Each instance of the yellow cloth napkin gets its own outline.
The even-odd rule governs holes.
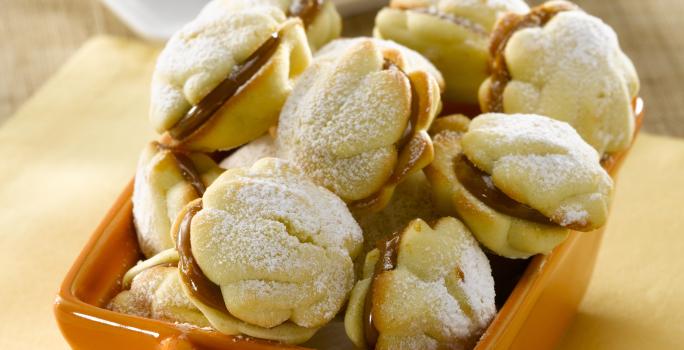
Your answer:
[[[147,141],[155,137],[147,121],[150,76],[158,49],[137,42],[101,36],[90,41],[13,117],[0,127],[0,272],[0,349],[67,349],[52,315],[52,302],[65,273],[118,194],[133,175],[139,151]],[[684,343],[684,262],[684,175],[684,142],[665,138],[642,134],[621,173],[614,208],[593,281],[578,314],[560,348],[567,349],[612,348],[629,349],[677,348]]]
[[[684,347],[684,141],[642,134],[638,139],[617,179],[617,191],[614,199],[612,212],[590,284],[573,323],[568,329],[558,349],[680,349]],[[644,118],[649,118],[647,103]]]

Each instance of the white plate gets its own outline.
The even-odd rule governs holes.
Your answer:
[[[160,41],[166,40],[184,24],[193,19],[200,10],[210,0],[101,0],[105,5],[137,34],[149,40]],[[342,16],[346,16],[370,10],[382,6],[388,0],[333,0]]]

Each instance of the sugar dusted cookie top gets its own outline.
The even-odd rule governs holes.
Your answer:
[[[150,118],[155,128],[161,132],[176,124],[192,106],[196,104],[225,79],[235,66],[243,62],[265,42],[272,34],[278,30],[279,24],[285,20],[285,15],[278,8],[258,6],[238,12],[223,12],[207,19],[200,17],[187,24],[171,38],[157,60],[157,64],[153,77],[152,85]]]
[[[509,115],[492,113],[479,116],[473,120],[461,141],[463,151],[469,160],[483,171],[491,175],[495,186],[516,201],[526,204],[539,211],[559,225],[584,229],[600,227],[606,222],[614,182],[601,166],[598,153],[584,141],[569,124],[541,116],[517,114]]]
[[[226,12],[237,12],[251,8],[268,6],[277,8],[287,16],[295,17],[299,17],[303,23],[306,30],[309,44],[313,52],[314,51],[327,43],[327,42],[340,36],[342,28],[342,20],[332,0],[213,0],[206,5],[198,17],[207,19],[215,17],[219,14]]]
[[[466,227],[456,219],[445,216],[431,226],[419,219],[412,221],[401,231],[381,250],[374,250],[367,255],[363,278],[355,285],[345,317],[345,327],[348,334],[357,347],[381,349],[412,349],[471,348],[496,314],[494,282],[488,260],[476,241]],[[374,330],[365,325],[371,316]]]
[[[488,111],[511,113],[532,113],[544,115],[567,122],[573,126],[585,140],[601,154],[624,150],[631,144],[635,125],[632,103],[639,91],[639,81],[633,64],[620,48],[617,37],[612,28],[599,19],[588,14],[563,1],[552,1],[534,9],[534,13],[551,13],[551,18],[545,24],[523,28],[514,32],[506,44],[503,53],[506,67],[511,77],[502,94],[502,110],[484,108]],[[485,106],[489,99],[486,94],[491,85],[491,79],[481,87],[480,100]],[[504,25],[506,21],[502,20],[499,25]]]
[[[404,72],[409,74],[416,71],[424,71],[429,73],[438,83],[442,90],[444,86],[444,80],[439,70],[429,61],[419,53],[407,47],[392,41],[375,38],[370,38],[361,37],[357,38],[344,38],[333,41],[316,52],[314,58],[318,63],[327,60],[335,60],[347,50],[352,47],[364,41],[371,40],[376,47],[383,52],[383,56],[391,57],[395,61],[402,61],[399,64]]]
[[[151,142],[142,151],[138,162],[132,199],[134,222],[141,250],[145,256],[149,258],[158,253],[174,246],[173,238],[170,232],[171,226],[177,215],[186,204],[202,195],[204,189],[212,183],[223,171],[209,156],[198,152],[184,152],[167,148],[156,142]]]
[[[361,230],[342,201],[332,193],[312,183],[295,167],[287,162],[273,158],[264,158],[249,168],[229,169],[208,188],[202,200],[202,208],[192,219],[191,233],[192,253],[207,278],[220,287],[226,307],[232,316],[246,323],[265,328],[271,328],[287,323],[310,329],[316,329],[331,320],[343,305],[354,282],[352,259],[360,252],[363,240]]]
[[[114,311],[144,317],[173,322],[186,323],[201,327],[209,326],[208,321],[186,296],[181,287],[177,268],[166,266],[154,266],[144,270],[135,276],[129,290],[124,290],[109,302],[108,308]]]
[[[431,142],[426,132],[439,108],[439,84],[431,74],[418,68],[430,63],[412,64],[418,57],[407,58],[407,52],[369,38],[331,43],[332,47],[323,49],[313,64],[301,77],[281,112],[277,135],[278,156],[292,161],[317,183],[329,189],[348,202],[363,200],[376,195],[379,209],[387,203],[395,186],[407,175],[425,166],[432,158]]]
[[[444,100],[457,104],[476,105],[478,98],[478,88],[488,75],[487,67],[489,34],[497,19],[507,12],[524,13],[530,10],[522,0],[496,0],[490,1],[468,0],[394,0],[386,7],[380,10],[375,19],[375,27],[373,33],[375,37],[391,40],[415,50],[431,61],[440,71],[446,82],[443,96]]]

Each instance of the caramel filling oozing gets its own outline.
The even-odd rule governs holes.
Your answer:
[[[530,206],[521,203],[511,198],[495,186],[490,175],[477,168],[473,163],[469,161],[465,155],[461,154],[454,159],[454,168],[455,174],[459,182],[467,191],[489,207],[500,213],[514,217],[546,225],[559,226],[543,214]]]
[[[505,48],[508,42],[515,32],[524,28],[543,27],[560,12],[569,11],[578,9],[576,6],[569,3],[557,3],[552,5],[541,5],[534,8],[527,14],[521,15],[513,13],[509,13],[503,16],[498,22],[490,40],[490,54],[492,58],[490,65],[490,83],[487,100],[483,108],[485,108],[484,112],[503,112],[503,93],[507,84],[511,80],[511,76],[508,70],[504,54]]]
[[[404,179],[421,159],[428,150],[430,146],[426,140],[419,138],[415,138],[415,129],[419,122],[420,112],[420,94],[427,95],[428,91],[418,91],[406,72],[405,72],[392,61],[385,59],[383,66],[383,70],[398,70],[408,81],[410,86],[411,96],[410,116],[405,130],[402,136],[395,145],[399,155],[408,152],[412,155],[410,159],[403,164],[398,163],[383,187],[369,197],[352,202],[351,206],[358,208],[368,208],[376,206],[383,198],[386,195],[385,190],[388,186],[393,188]]]
[[[542,213],[534,209],[511,198],[495,186],[490,175],[476,167],[464,154],[460,154],[454,160],[454,168],[455,174],[459,182],[467,191],[489,207],[501,213],[514,217],[543,224],[559,226]],[[604,154],[600,160],[601,165],[608,173],[615,171],[625,156],[627,151],[626,150],[611,154]],[[633,108],[637,123],[634,135],[636,135],[643,120],[643,102],[637,98],[633,102]]]
[[[181,280],[190,292],[193,298],[214,309],[228,314],[228,312],[219,286],[211,281],[206,277],[192,254],[191,245],[191,222],[193,218],[202,208],[202,202],[198,200],[195,204],[188,208],[185,213],[179,226],[177,240],[177,248],[179,255],[179,260],[178,267],[180,272]]]
[[[277,32],[270,36],[267,40],[240,65],[236,66],[226,78],[197,104],[190,109],[175,125],[168,130],[169,134],[176,140],[183,140],[198,130],[210,120],[222,106],[232,98],[244,84],[248,82],[268,61],[272,57],[276,50],[280,41],[280,34]]]
[[[294,0],[288,10],[288,15],[294,17],[299,17],[306,28],[313,22],[324,3],[325,0]]]
[[[176,149],[168,147],[160,143],[156,142],[155,145],[160,150],[166,150],[172,153],[183,178],[192,185],[198,197],[202,197],[206,189],[206,187],[199,173],[190,157],[185,153]]]
[[[370,286],[365,296],[363,313],[364,333],[367,348],[372,349],[375,347],[379,336],[379,333],[373,322],[372,308],[373,304],[372,296],[376,277],[386,271],[390,271],[395,269],[397,264],[399,246],[401,239],[401,232],[387,240],[378,242],[377,247],[380,254],[374,270]]]

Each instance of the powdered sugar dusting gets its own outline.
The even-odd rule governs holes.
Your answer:
[[[131,289],[120,293],[109,303],[108,308],[115,311],[138,316],[174,322],[191,324],[200,327],[208,326],[208,322],[187,297],[181,287],[177,268],[156,266],[143,271],[133,279]]]
[[[633,65],[621,51],[615,32],[599,19],[580,11],[566,11],[558,14],[542,28],[536,27],[519,30],[512,36],[505,49],[506,62],[513,79],[507,86],[504,95],[504,110],[509,113],[521,112],[542,114],[567,122],[574,126],[585,140],[601,153],[624,149],[630,144],[634,127],[631,102],[638,90],[638,80]]]
[[[436,345],[469,343],[481,334],[495,315],[494,292],[494,283],[488,261],[477,242],[460,222],[453,218],[441,218],[432,228],[420,220],[412,221],[403,232],[398,253],[397,267],[376,277],[373,292],[374,321],[380,333],[380,349],[406,348],[409,343],[421,349],[433,341]]]
[[[407,79],[398,70],[382,70],[383,58],[374,41],[366,39],[357,41],[352,46],[345,46],[334,59],[329,55],[319,56],[301,77],[281,112],[277,141],[278,155],[293,161],[316,182],[328,188],[346,200],[361,199],[376,191],[390,175],[393,168],[396,155],[395,143],[400,139],[407,125],[410,112],[410,87]]]
[[[228,11],[215,13],[211,16],[201,16],[186,25],[172,36],[159,56],[153,78],[150,117],[156,129],[163,130],[176,123],[191,106],[196,104],[224,79],[228,76],[234,66],[242,62],[264,42],[277,28],[278,24],[285,20],[284,13],[276,7],[258,6],[233,12]]]
[[[572,224],[585,225],[589,218],[589,213],[584,209],[577,205],[571,205],[573,204],[560,207],[559,210],[562,216],[562,221],[559,223],[563,226],[567,226]]]
[[[495,186],[517,201],[530,205],[561,225],[577,227],[600,225],[605,219],[612,190],[612,181],[600,164],[598,153],[582,139],[569,124],[542,116],[518,114],[509,115],[501,114],[485,114],[472,121],[468,132],[463,136],[462,143],[463,150],[467,157],[480,168],[491,175]]]
[[[240,168],[228,170],[208,188],[203,199],[204,208],[194,217],[192,224],[192,240],[193,254],[207,277],[221,286],[228,307],[244,311],[236,315],[263,327],[271,327],[289,318],[298,325],[306,327],[320,326],[336,314],[352,286],[353,280],[352,258],[358,254],[363,240],[361,231],[342,201],[327,190],[315,185],[301,174],[298,169],[284,161],[266,157],[248,169]],[[282,320],[252,320],[263,308],[267,304],[274,315],[291,315]]]

